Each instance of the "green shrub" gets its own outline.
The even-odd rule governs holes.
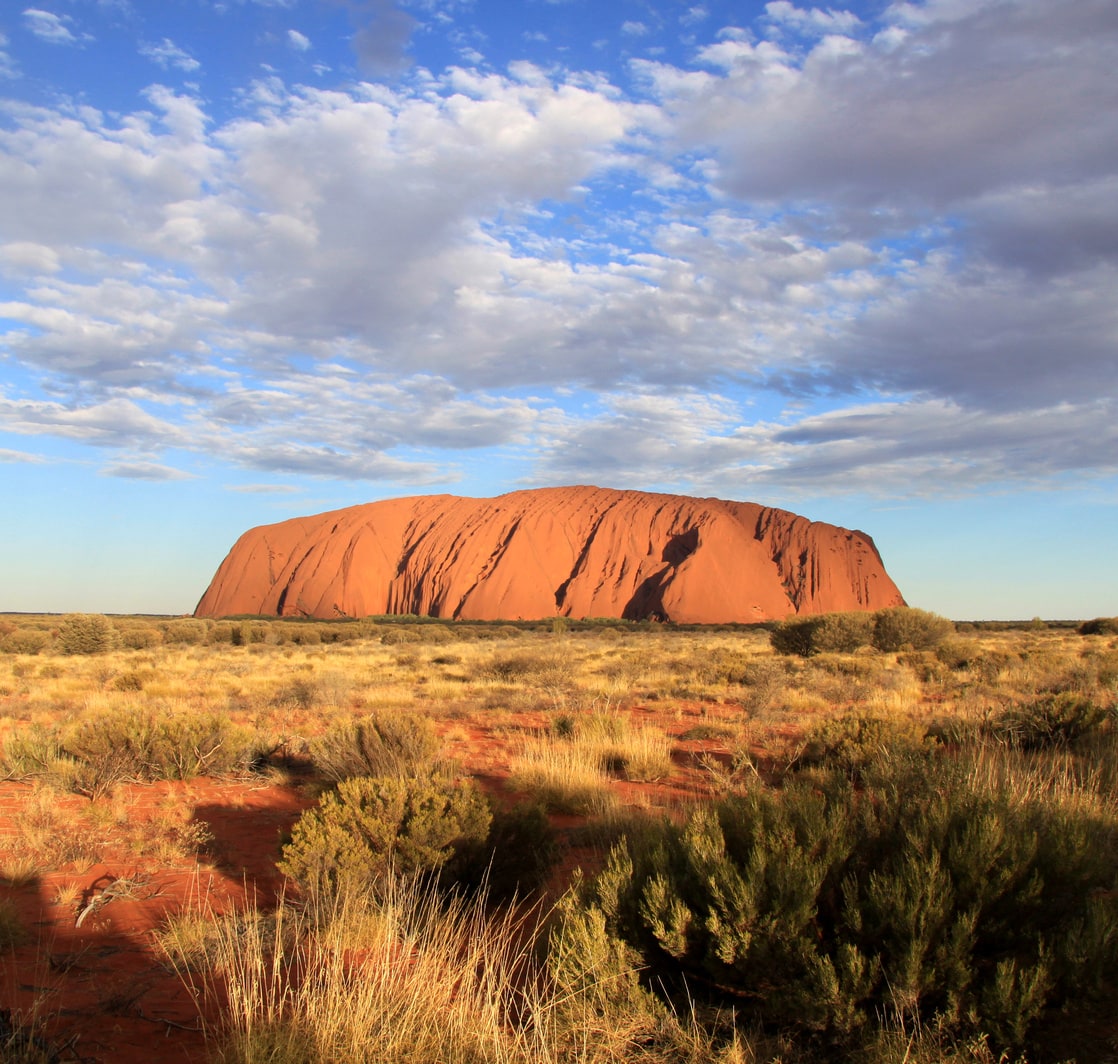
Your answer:
[[[123,706],[81,716],[62,727],[59,739],[61,754],[75,762],[70,786],[76,791],[94,798],[108,790],[114,783],[129,779],[144,781],[182,779],[248,769],[255,757],[253,734],[232,724],[223,714]]]
[[[1118,617],[1099,617],[1084,622],[1078,626],[1077,631],[1079,635],[1118,635]]]
[[[871,644],[875,622],[874,615],[864,612],[838,612],[821,615],[821,622],[814,635],[814,644],[818,652],[850,653]]]
[[[870,644],[875,622],[874,615],[862,612],[833,612],[824,614],[791,618],[777,625],[770,633],[770,643],[778,653],[806,657],[821,653],[850,653]]]
[[[1025,704],[1011,707],[989,721],[988,730],[995,738],[1021,750],[1033,750],[1066,747],[1082,737],[1113,723],[1116,718],[1115,706],[1103,706],[1090,696],[1071,691],[1061,691],[1045,695]]]
[[[953,622],[932,612],[905,606],[900,606],[881,610],[874,614],[872,645],[878,650],[892,652],[905,648],[920,650],[934,649],[956,631]]]
[[[441,748],[441,743],[429,718],[417,714],[383,711],[355,720],[349,720],[335,726],[311,743],[309,753],[317,772],[326,779],[335,782],[357,776],[404,776],[430,770]]]
[[[62,652],[69,655],[84,655],[104,653],[117,648],[119,644],[119,636],[112,622],[102,615],[84,614],[71,614],[64,617],[59,627],[59,645]]]
[[[890,1015],[909,1027],[933,1024],[955,1035],[989,1034],[1000,1047],[1019,1047],[1041,1011],[1091,993],[1118,974],[1118,905],[1112,892],[1118,870],[1115,827],[1087,812],[980,779],[946,758],[914,765],[901,759],[866,771],[857,790],[841,774],[790,783],[781,793],[755,787],[695,811],[683,826],[665,822],[655,835],[615,847],[604,870],[581,898],[579,910],[601,914],[609,935],[637,951],[652,984],[702,997],[763,1025],[815,1033],[835,1046],[851,1047]]]
[[[770,642],[773,649],[779,654],[809,657],[816,653],[815,644],[815,633],[821,626],[821,618],[814,616],[790,618],[776,625],[770,633]]]
[[[849,774],[859,775],[863,769],[884,759],[917,755],[923,751],[924,730],[910,721],[889,719],[865,713],[853,713],[823,721],[809,730],[798,763],[799,767],[819,765],[834,766]]]
[[[295,825],[278,866],[281,872],[293,879],[308,896],[325,901],[352,892],[365,893],[387,877],[439,871],[456,860],[467,865],[486,841],[491,815],[486,799],[471,780],[458,781],[357,777],[343,780],[334,791],[326,792],[318,806],[303,813]]]

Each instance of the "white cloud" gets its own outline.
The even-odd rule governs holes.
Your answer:
[[[127,479],[142,480],[156,482],[178,481],[196,478],[194,474],[158,463],[141,460],[111,462],[100,471],[101,475]]]
[[[47,460],[41,456],[26,452],[2,448],[0,448],[0,462],[13,463],[42,464]]]
[[[290,28],[287,32],[287,38],[291,47],[298,51],[303,52],[308,51],[311,47],[311,42],[309,38],[297,30]]]
[[[1094,1],[1081,3],[1022,0],[1014,4],[976,3],[922,6],[922,20],[886,50],[869,43],[827,37],[801,58],[768,43],[733,38],[702,50],[700,57],[727,70],[726,77],[697,81],[676,67],[639,63],[678,118],[678,133],[684,145],[708,145],[719,154],[719,187],[736,197],[755,202],[813,201],[869,211],[893,206],[912,211],[943,210],[994,189],[1064,183],[1110,174],[1118,158],[1118,92],[1111,74],[1118,35],[1111,4]]]
[[[56,402],[10,399],[0,396],[0,424],[5,431],[26,435],[53,435],[99,447],[153,449],[186,443],[184,432],[169,423],[148,413],[135,403],[124,398],[115,398],[85,406],[69,406]]]
[[[176,69],[186,72],[192,72],[201,68],[201,63],[196,59],[168,38],[164,38],[158,43],[146,42],[141,44],[139,48],[140,54],[156,63],[164,69]]]
[[[995,19],[987,5],[928,4],[867,25],[836,24],[836,12],[771,4],[778,17],[819,29],[806,45],[730,31],[696,52],[696,67],[637,64],[658,103],[635,103],[601,77],[512,63],[507,76],[464,69],[336,90],[292,89],[275,74],[245,93],[236,119],[217,122],[202,101],[158,85],[147,90],[145,110],[117,117],[83,106],[8,105],[0,132],[0,254],[8,357],[40,385],[0,402],[0,426],[14,434],[59,436],[116,452],[108,469],[160,475],[172,447],[267,473],[447,483],[459,474],[453,455],[510,450],[539,457],[528,478],[692,485],[735,498],[753,485],[818,487],[845,467],[848,490],[951,490],[1009,479],[1114,469],[1114,440],[1100,396],[1118,394],[1117,286],[1118,100],[1104,55],[1115,48],[1097,4],[1060,5],[1060,20],[1032,0],[1021,0]],[[1077,59],[1059,82],[1051,50]],[[791,411],[773,412],[772,395],[791,398]]]
[[[36,8],[28,8],[23,11],[24,26],[35,36],[48,43],[60,45],[74,45],[94,39],[84,32],[75,33],[70,27],[75,23],[72,18]]]
[[[621,27],[621,31],[624,35],[634,37],[639,37],[648,35],[650,31],[649,27],[643,22],[632,20],[626,20]]]
[[[1038,412],[992,415],[943,401],[885,403],[778,421],[746,421],[728,400],[693,393],[667,397],[645,393],[604,395],[604,410],[595,416],[555,419],[534,481],[542,484],[604,481],[619,487],[685,486],[693,493],[735,498],[793,497],[819,493],[890,497],[959,496],[995,485],[1023,484],[1032,489],[1058,488],[1067,478],[1118,473],[1118,430],[1115,425],[1116,404],[1108,398],[1074,407],[1062,404]]]
[[[29,241],[0,244],[0,272],[31,275],[57,273],[61,269],[60,256],[56,250],[45,245]]]
[[[824,9],[812,7],[804,9],[798,8],[788,0],[773,0],[765,5],[766,16],[775,23],[788,27],[800,33],[821,35],[836,34],[845,34],[855,31],[861,24],[861,20],[852,12],[845,10]]]

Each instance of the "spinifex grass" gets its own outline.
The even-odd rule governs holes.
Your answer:
[[[204,1014],[221,1018],[208,1024],[208,1037],[224,1064],[476,1064],[619,1064],[629,1060],[652,1064],[697,1064],[718,1059],[730,1064],[746,1061],[735,1041],[724,1054],[695,1021],[681,1021],[634,986],[632,972],[610,968],[591,974],[579,987],[554,975],[545,957],[546,923],[535,910],[491,906],[483,894],[470,898],[440,896],[414,879],[397,879],[376,890],[377,903],[356,895],[343,895],[326,911],[282,905],[268,914],[256,908],[213,920],[210,931],[200,931],[195,920],[168,936],[168,953],[203,1004]]]

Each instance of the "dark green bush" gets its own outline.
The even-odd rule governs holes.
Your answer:
[[[1025,704],[1011,707],[989,721],[988,731],[996,738],[1022,751],[1067,747],[1080,738],[1113,723],[1116,719],[1115,705],[1103,705],[1089,695],[1070,691],[1061,691],[1045,695]]]
[[[821,625],[821,619],[816,616],[790,618],[776,625],[770,632],[770,644],[777,653],[805,657],[811,656],[818,652],[815,648],[815,634]]]
[[[798,767],[823,765],[835,767],[856,777],[866,767],[890,758],[919,756],[924,750],[924,730],[911,721],[886,718],[864,713],[853,713],[823,721],[809,730],[798,763]]]
[[[1079,635],[1118,635],[1118,617],[1099,617],[1084,622],[1078,626],[1077,631]]]
[[[336,790],[325,793],[318,807],[305,811],[296,823],[278,866],[281,872],[293,879],[309,897],[327,901],[351,891],[367,892],[387,876],[437,872],[445,867],[474,862],[487,837],[491,814],[485,798],[472,780],[459,781],[357,777],[341,781]]]
[[[900,606],[881,610],[874,614],[872,645],[878,650],[891,652],[906,648],[917,650],[927,650],[935,648],[955,632],[954,624],[948,619],[931,612],[905,606]]]
[[[959,1035],[989,1034],[1001,1047],[1020,1046],[1041,1010],[1077,999],[1118,974],[1118,906],[1113,893],[1118,861],[1114,827],[1082,813],[993,784],[982,784],[951,760],[900,761],[866,772],[857,790],[841,774],[790,783],[782,793],[756,788],[695,811],[683,826],[665,822],[655,837],[615,847],[604,872],[580,896],[580,909],[597,913],[611,935],[637,951],[652,984],[706,998],[759,1023],[824,1037],[829,1045],[851,1047],[889,1016],[909,1026],[932,1025]]]
[[[316,770],[323,778],[334,782],[358,776],[405,776],[430,771],[441,748],[441,743],[429,718],[417,714],[383,711],[359,719],[349,720],[335,726],[311,743],[309,753]]]
[[[824,614],[791,618],[777,625],[770,633],[770,643],[778,653],[808,657],[821,653],[850,653],[870,644],[875,622],[874,615],[862,612],[833,612]]]
[[[109,619],[101,615],[81,614],[71,614],[64,617],[59,627],[59,647],[64,654],[75,655],[97,654],[116,649],[119,644],[119,636],[117,630]]]
[[[820,619],[821,623],[815,634],[814,641],[817,652],[850,653],[870,644],[874,628],[874,618],[872,614],[861,612],[839,612],[823,614]]]
[[[469,866],[463,869],[462,878],[472,886],[484,887],[492,899],[505,900],[515,896],[523,897],[544,885],[559,856],[559,847],[556,833],[544,809],[534,803],[519,803],[507,809],[499,807],[494,808],[487,838]]]

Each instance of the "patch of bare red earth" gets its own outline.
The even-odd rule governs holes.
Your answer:
[[[194,819],[207,825],[212,838],[207,862],[193,866],[159,867],[154,858],[139,858],[115,846],[109,829],[98,864],[65,866],[16,885],[0,880],[0,894],[16,904],[26,936],[22,945],[1,957],[0,1008],[10,1010],[17,1025],[35,1014],[44,1017],[46,1042],[66,1061],[177,1064],[207,1060],[199,1005],[159,950],[154,937],[169,914],[201,909],[220,914],[255,898],[266,904],[274,899],[283,882],[275,867],[280,840],[310,802],[288,787],[206,780],[128,786],[130,818],[145,819],[176,789],[194,806]],[[10,817],[26,799],[29,786],[10,782],[0,785],[0,816]],[[60,795],[58,802],[85,801]]]
[[[200,1064],[208,1059],[202,1022],[216,1026],[219,1016],[201,1016],[201,1006],[162,955],[154,936],[170,914],[203,909],[218,915],[255,902],[272,905],[286,884],[275,866],[283,838],[312,799],[297,788],[246,781],[207,780],[126,786],[131,818],[151,816],[170,795],[188,801],[213,838],[196,866],[160,867],[155,858],[139,858],[105,838],[98,864],[61,866],[18,885],[0,879],[0,895],[16,903],[27,938],[22,945],[0,957],[0,1006],[17,1017],[44,1016],[46,1037],[62,1061],[123,1064]],[[683,740],[679,737],[697,724],[741,719],[741,707],[693,704],[633,708],[634,722],[654,724],[676,738],[672,773],[669,779],[645,783],[616,780],[612,785],[624,803],[671,814],[709,792],[709,777],[699,761],[703,754],[728,759],[728,751],[716,740]],[[503,720],[500,732],[466,721],[446,723],[449,751],[487,791],[505,801],[516,800],[508,787],[510,758],[520,740],[547,728],[547,715],[527,713]],[[559,891],[576,866],[592,871],[604,856],[574,842],[585,816],[555,816],[559,836],[571,844],[550,887]],[[4,781],[0,786],[0,823],[12,817],[31,792],[28,784]],[[58,802],[79,804],[87,800],[59,794]]]

